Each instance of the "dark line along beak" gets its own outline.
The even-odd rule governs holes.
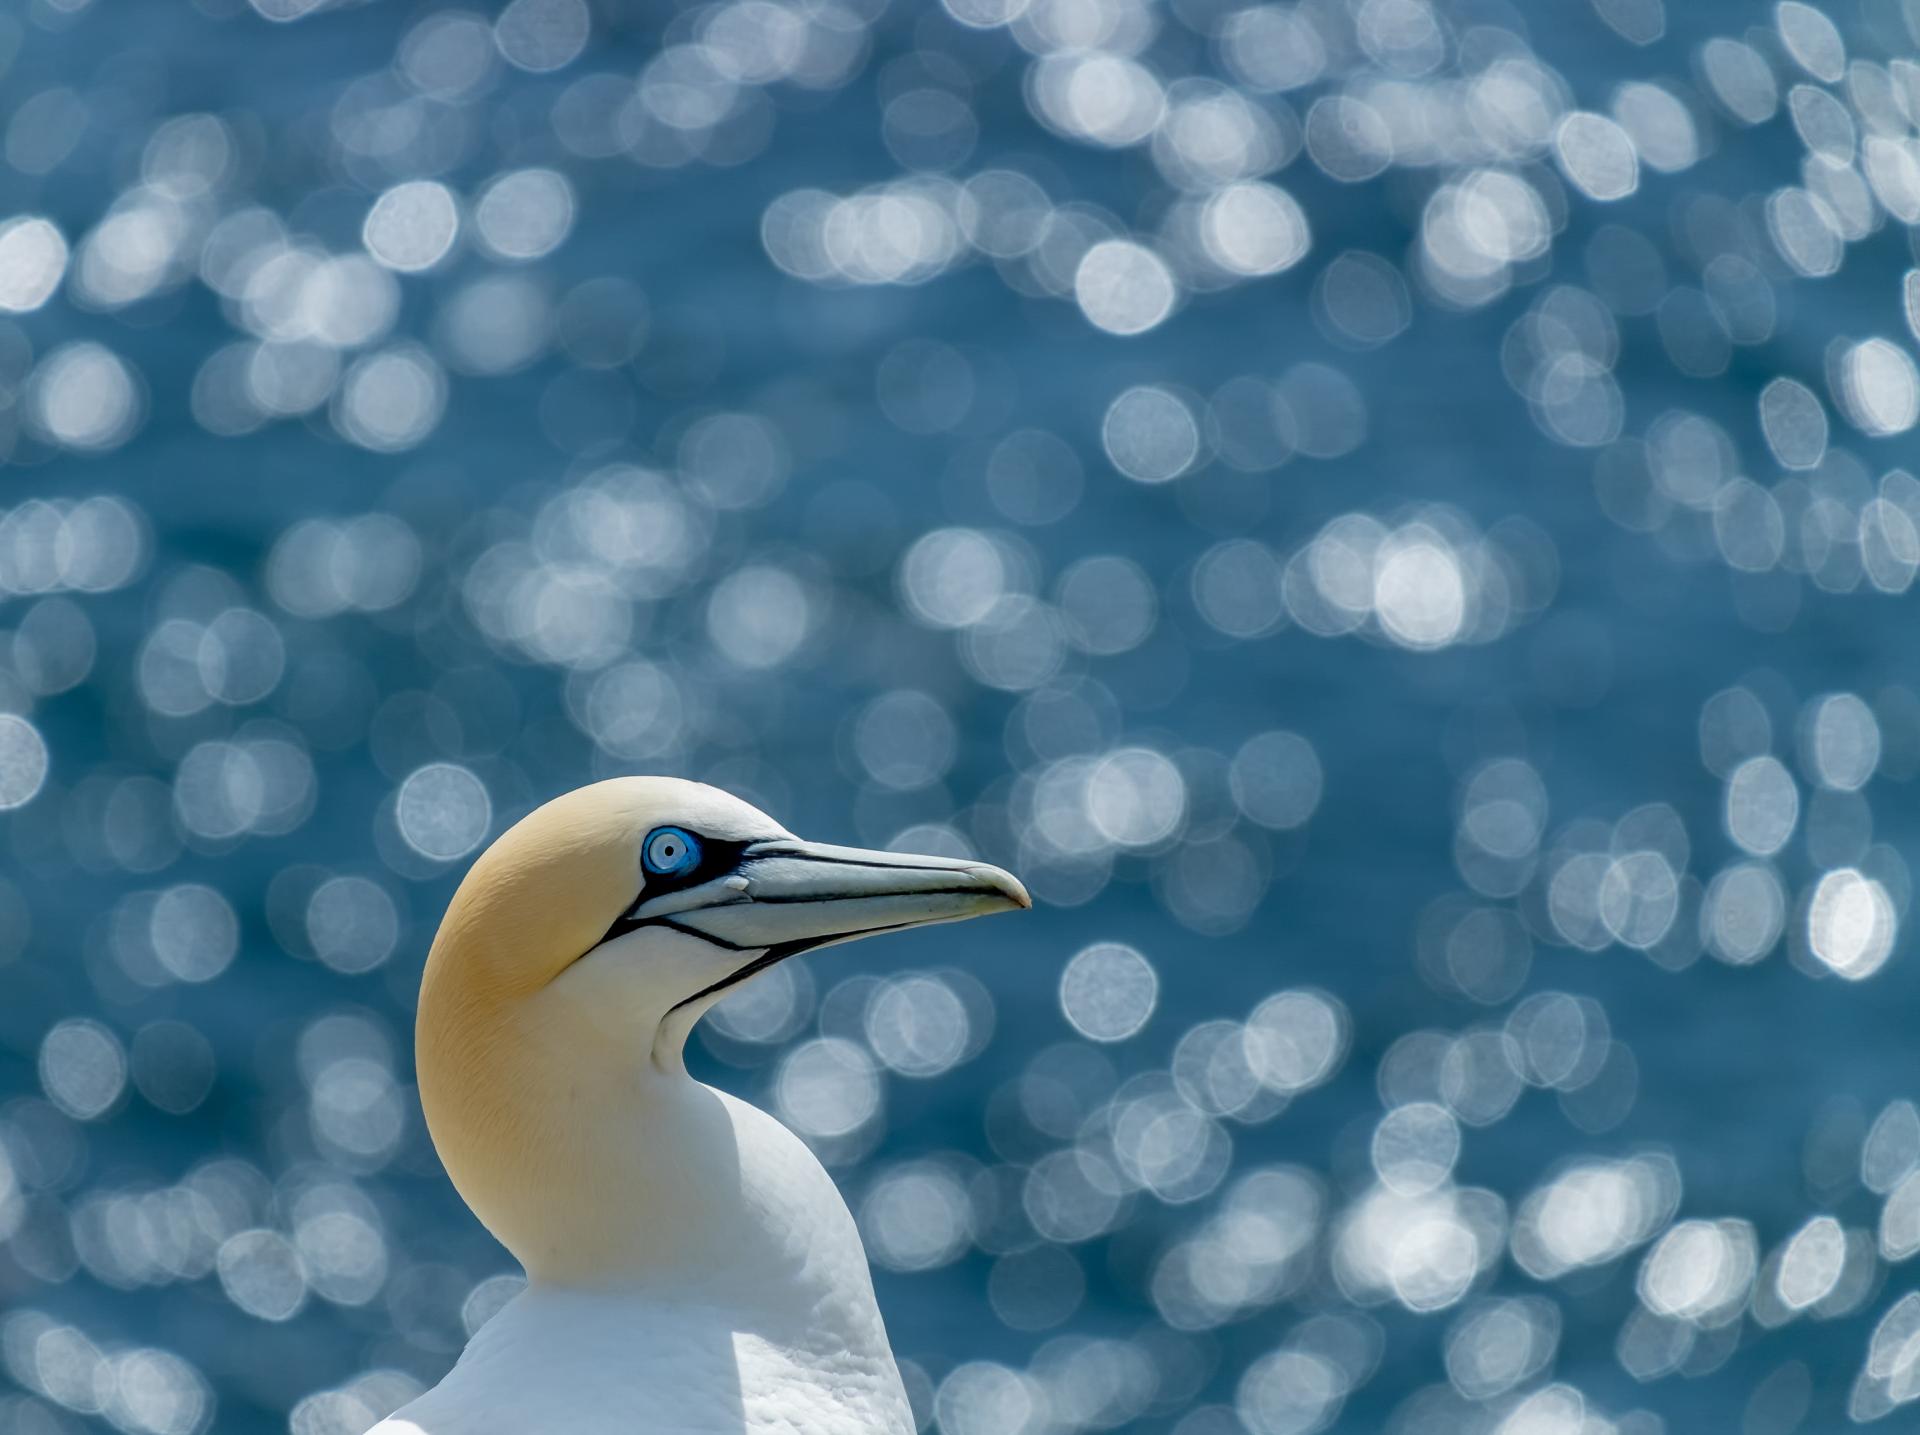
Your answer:
[[[761,949],[798,941],[819,945],[875,931],[954,920],[1032,905],[1023,885],[1009,873],[979,861],[899,854],[778,839],[748,846],[735,872],[709,899],[661,916],[675,925],[736,949]]]
[[[894,930],[973,917],[1033,905],[1023,885],[1008,872],[983,862],[824,845],[783,838],[749,845],[732,874],[716,882],[640,904],[633,918],[671,926],[730,949],[762,953],[741,969],[686,1000],[698,1000],[798,952]]]

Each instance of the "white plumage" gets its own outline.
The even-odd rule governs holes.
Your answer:
[[[746,1200],[722,1214],[738,1239],[738,1260],[716,1267],[708,1254],[637,1289],[584,1290],[533,1285],[482,1327],[445,1381],[375,1429],[375,1435],[642,1435],[680,1431],[687,1435],[912,1435],[914,1427],[876,1303],[865,1255],[851,1216],[826,1172],[798,1138],[757,1108],[683,1078],[690,1094],[709,1099],[734,1132]]]

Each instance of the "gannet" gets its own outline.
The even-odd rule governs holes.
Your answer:
[[[709,786],[679,779],[630,777],[593,784],[548,802],[505,832],[477,860],[456,891],[426,959],[416,1029],[418,1085],[430,1135],[458,1194],[525,1269],[529,1285],[479,1330],[443,1381],[375,1427],[369,1435],[913,1435],[915,1426],[876,1303],[868,1263],[850,1212],[815,1155],[771,1115],[688,1076],[682,1050],[692,1027],[718,999],[792,954],[865,936],[1031,905],[1015,877],[986,863],[806,843],[745,802]]]

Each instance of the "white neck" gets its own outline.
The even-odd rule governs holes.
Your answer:
[[[540,1285],[732,1299],[872,1304],[871,1282],[857,1233],[833,1182],[805,1146],[765,1113],[692,1080],[683,1068],[680,1045],[695,1013],[641,1013],[616,998],[610,979],[586,962],[530,999],[466,1012],[442,1029],[458,1032],[421,1065],[422,1093],[436,1145],[463,1198]]]
[[[511,1248],[535,1283],[635,1291],[666,1298],[697,1292],[704,1298],[754,1303],[776,1294],[805,1303],[821,1298],[840,1276],[857,1277],[857,1296],[872,1301],[863,1251],[839,1193],[811,1153],[772,1118],[681,1073],[666,1073],[641,1062],[621,1079],[570,1084],[547,1139],[530,1152],[527,1200],[508,1199]]]
[[[592,1435],[680,1435],[693,1430],[734,1431],[741,1435],[912,1435],[915,1426],[894,1362],[854,1223],[826,1172],[798,1140],[765,1113],[641,1057],[615,1076],[585,1077],[608,1068],[581,1058],[576,1081],[523,1073],[551,1108],[549,1119],[518,1131],[515,1154],[489,1164],[456,1158],[461,1189],[528,1269],[531,1286],[481,1330],[446,1381],[406,1411],[386,1435],[477,1435],[506,1429]]]

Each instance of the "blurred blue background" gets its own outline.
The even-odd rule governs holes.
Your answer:
[[[776,1111],[822,1154],[859,1218],[918,1414],[945,1435],[1391,1431],[1413,1435],[1790,1434],[1891,1417],[1920,1394],[1920,1127],[1911,1042],[1920,978],[1907,937],[1920,744],[1910,589],[1920,564],[1914,248],[1920,205],[1920,8],[1893,0],[1838,5],[1496,0],[730,0],[682,9],[630,0],[335,4],[324,0],[23,0],[0,16],[0,829],[0,1429],[354,1435],[438,1377],[518,1278],[439,1171],[411,1086],[411,1007],[434,923],[471,855],[532,804],[598,776],[654,770],[720,783],[812,838],[982,854],[1028,880],[1033,915],[835,951],[779,968],[723,1005],[695,1038],[699,1074]]]

